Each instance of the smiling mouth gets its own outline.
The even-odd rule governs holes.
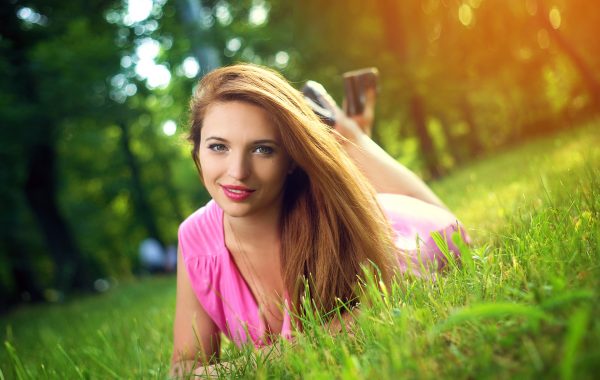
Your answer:
[[[230,192],[238,194],[242,194],[248,192],[248,190],[242,190],[238,189],[226,188],[226,190],[230,191]]]
[[[224,193],[228,198],[234,201],[242,201],[246,199],[252,195],[255,190],[240,186],[227,186],[221,185]]]

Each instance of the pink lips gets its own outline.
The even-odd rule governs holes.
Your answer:
[[[251,196],[254,190],[242,186],[226,185],[221,185],[224,193],[229,199],[239,202],[244,200]]]

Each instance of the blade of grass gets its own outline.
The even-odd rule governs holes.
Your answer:
[[[445,321],[435,326],[431,329],[431,333],[435,334],[461,323],[488,318],[517,317],[525,317],[534,321],[545,320],[549,321],[553,319],[546,313],[536,307],[513,303],[486,303],[476,305],[459,310],[452,315]]]
[[[12,362],[13,366],[17,379],[27,379],[32,377],[28,372],[24,366],[17,353],[15,348],[7,341],[4,342],[7,351]]]
[[[586,333],[589,317],[589,310],[585,309],[578,309],[571,317],[569,320],[567,334],[563,346],[563,359],[560,366],[561,379],[566,380],[570,380],[574,378],[575,372],[575,367],[578,349]]]
[[[79,378],[84,379],[85,377],[82,372],[78,365],[76,364],[60,344],[57,344],[57,346],[58,350],[62,353],[71,365],[72,365],[79,376]]]
[[[465,241],[460,228],[457,231],[452,234],[452,240],[459,250],[460,254],[460,260],[464,269],[465,273],[471,274],[475,272],[475,267],[473,259],[473,255],[471,250]]]
[[[594,299],[594,292],[590,290],[586,289],[581,289],[570,292],[561,294],[546,301],[541,304],[542,309],[554,309],[573,302],[580,301],[588,301]]]
[[[450,251],[448,243],[446,240],[446,236],[437,231],[431,233],[431,236],[435,243],[438,248],[446,260],[447,265],[455,271],[458,267],[457,259],[454,254],[454,253]]]
[[[119,378],[119,376],[107,365],[101,362],[94,354],[94,353],[87,351],[89,352],[85,352],[86,356],[87,356],[94,362],[103,369],[114,378]]]

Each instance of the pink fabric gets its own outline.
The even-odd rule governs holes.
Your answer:
[[[247,341],[248,335],[256,346],[261,346],[271,342],[264,340],[266,336],[266,327],[263,320],[260,316],[258,306],[250,289],[238,269],[230,253],[225,245],[223,222],[223,211],[212,199],[203,207],[195,212],[180,225],[179,232],[179,243],[185,265],[193,288],[199,301],[207,313],[222,332],[239,346]],[[284,317],[281,334],[286,337],[291,337],[291,321],[288,312],[284,310]]]
[[[269,343],[264,322],[259,313],[258,306],[249,287],[239,271],[225,244],[223,222],[223,212],[213,199],[203,207],[192,214],[179,227],[179,245],[192,286],[199,301],[207,313],[222,332],[239,346],[247,342],[249,337],[254,346],[262,346]],[[378,199],[395,232],[395,242],[401,252],[398,259],[401,271],[420,275],[440,269],[445,264],[445,259],[429,234],[435,230],[448,237],[447,241],[452,252],[458,256],[458,250],[449,238],[453,232],[460,228],[455,218],[450,212],[406,196],[387,194],[379,194]],[[287,338],[291,337],[292,327],[286,298],[286,307],[281,335]]]
[[[453,214],[447,210],[404,195],[390,194],[378,194],[378,200],[395,233],[395,244],[399,251],[398,261],[401,273],[409,273],[421,277],[425,277],[443,268],[447,262],[447,257],[440,251],[431,234],[437,231],[448,245],[448,253],[460,258],[459,250],[452,240],[452,236],[456,231],[466,243],[470,243],[470,238]]]

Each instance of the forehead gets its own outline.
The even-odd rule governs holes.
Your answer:
[[[240,101],[232,101],[218,102],[209,106],[204,117],[202,128],[202,134],[204,138],[211,136],[215,136],[231,138],[235,137],[264,138],[279,140],[279,131],[269,116],[266,110],[261,107],[248,102]]]

